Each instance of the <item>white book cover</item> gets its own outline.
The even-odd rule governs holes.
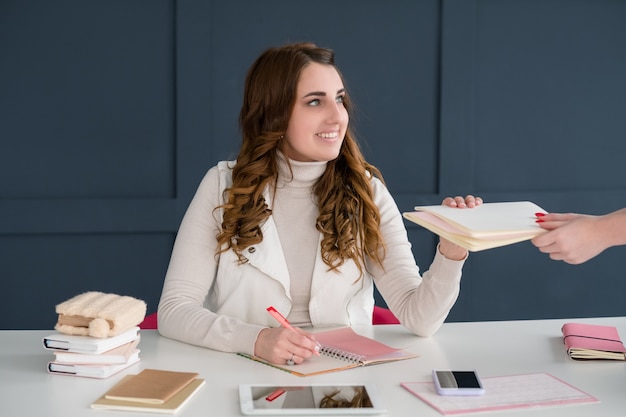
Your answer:
[[[99,354],[80,353],[68,352],[60,350],[54,350],[53,353],[56,356],[54,362],[58,363],[75,364],[122,364],[127,363],[134,354],[138,351],[137,347],[140,340],[140,335],[135,340],[120,346],[114,348]]]
[[[43,338],[43,344],[45,349],[50,350],[60,350],[69,352],[95,354],[100,354],[114,348],[130,342],[136,339],[139,333],[139,327],[133,327],[127,331],[118,335],[106,338],[97,338],[89,336],[70,335],[59,333],[50,335]]]
[[[48,372],[52,374],[59,374],[71,376],[84,377],[102,379],[107,378],[139,362],[139,350],[133,354],[128,362],[123,364],[102,364],[98,365],[94,364],[66,364],[51,362],[48,365]]]

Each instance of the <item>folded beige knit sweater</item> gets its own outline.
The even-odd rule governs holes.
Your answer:
[[[99,338],[103,338],[117,335],[139,324],[144,320],[147,306],[144,301],[128,296],[91,291],[76,296],[56,306],[56,311],[59,315],[55,329],[62,333],[76,335],[85,335]]]

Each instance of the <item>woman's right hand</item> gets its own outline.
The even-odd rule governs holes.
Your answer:
[[[291,359],[296,364],[301,363],[314,355],[320,356],[316,339],[313,335],[299,328],[290,329],[282,327],[264,328],[259,334],[255,343],[254,352],[255,355],[272,363],[284,365]]]
[[[550,213],[538,216],[537,224],[549,232],[533,238],[531,242],[542,252],[548,254],[552,260],[560,260],[572,264],[580,264],[596,256],[610,246],[607,242],[607,235],[601,226],[603,216],[594,216],[575,213]]]

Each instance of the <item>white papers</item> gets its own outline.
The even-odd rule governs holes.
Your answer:
[[[434,233],[459,245],[471,251],[478,251],[508,245],[530,239],[547,231],[537,226],[535,213],[540,212],[545,213],[544,209],[529,201],[512,202],[486,203],[474,208],[455,208],[441,205],[433,206],[421,206],[415,207],[416,212],[406,212],[402,214],[407,219],[429,230]]]

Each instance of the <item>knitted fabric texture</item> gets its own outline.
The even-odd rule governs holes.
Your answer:
[[[141,323],[145,317],[147,305],[144,301],[128,296],[91,291],[76,296],[56,306],[56,311],[59,316],[59,321],[55,327],[56,330],[62,333],[76,335],[83,335],[100,338],[115,336]],[[87,325],[74,325],[61,323],[61,316],[73,318],[84,318]]]

